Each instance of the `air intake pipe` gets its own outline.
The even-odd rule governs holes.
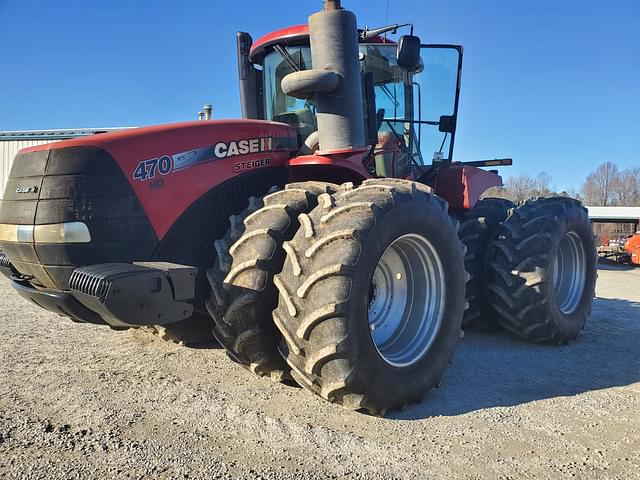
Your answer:
[[[325,10],[309,17],[310,41],[313,69],[289,74],[282,80],[282,88],[285,94],[302,99],[313,99],[316,108],[319,139],[320,154],[349,150],[358,150],[366,147],[364,111],[363,102],[362,79],[358,54],[358,34],[356,18],[352,12],[340,8],[340,1],[325,1]]]

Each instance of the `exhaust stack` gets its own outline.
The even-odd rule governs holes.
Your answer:
[[[211,120],[212,116],[212,105],[210,104],[205,104],[203,108],[204,112],[204,120]]]
[[[358,52],[358,34],[356,18],[352,12],[342,9],[340,0],[324,0],[324,10],[309,17],[310,46],[314,69],[291,73],[282,80],[283,91],[288,95],[298,98],[313,99],[316,106],[320,154],[359,150],[366,147],[362,81]]]
[[[341,10],[341,1],[339,0],[324,0],[324,11],[339,10]]]

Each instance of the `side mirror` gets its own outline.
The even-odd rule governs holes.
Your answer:
[[[456,116],[442,115],[444,116],[440,116],[439,123],[439,131],[445,133],[455,133],[457,120]]]
[[[416,69],[420,66],[420,49],[421,43],[419,37],[411,35],[401,36],[398,43],[396,57],[398,66],[407,70],[412,71]]]

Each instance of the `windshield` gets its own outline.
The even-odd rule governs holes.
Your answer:
[[[402,176],[414,164],[451,159],[452,133],[441,132],[439,127],[440,117],[455,115],[459,63],[461,55],[457,49],[445,46],[423,46],[421,56],[421,65],[414,73],[401,68],[396,63],[396,44],[360,44],[360,58],[363,72],[371,74],[373,78],[376,107],[379,118],[383,119],[379,126],[377,154],[387,160],[376,159],[376,174],[384,176]],[[264,82],[265,118],[290,124],[296,127],[302,140],[316,130],[315,109],[311,101],[286,96],[281,89],[282,79],[294,70],[312,69],[310,48],[306,46],[286,47],[287,56],[275,50],[266,56],[263,64]],[[397,151],[390,160],[389,152],[393,150]]]
[[[303,100],[288,96],[283,93],[281,86],[282,79],[295,69],[300,70],[311,69],[311,53],[309,47],[284,47],[289,58],[285,59],[282,54],[276,51],[272,52],[265,57],[263,68],[264,83],[265,119],[286,123],[295,126],[303,140],[317,129],[315,117],[315,108],[309,100]],[[290,64],[287,60],[292,60],[294,64]]]

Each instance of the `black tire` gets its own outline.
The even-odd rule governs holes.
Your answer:
[[[490,249],[490,301],[501,325],[516,336],[530,341],[564,345],[577,337],[591,312],[597,274],[597,255],[594,235],[587,211],[577,200],[562,197],[531,199],[512,211],[508,219],[501,225],[499,234]],[[565,268],[558,267],[558,286],[553,285],[556,257]],[[561,286],[573,284],[562,282],[563,278],[577,282],[575,287],[565,291]],[[576,248],[575,258],[571,256],[572,248]],[[573,271],[583,273],[571,277]],[[584,282],[581,289],[579,278]],[[571,296],[565,292],[575,292]]]
[[[301,227],[291,242],[286,243],[287,258],[282,272],[273,279],[281,295],[273,319],[282,335],[280,350],[292,370],[291,375],[299,384],[325,399],[351,409],[382,416],[390,408],[401,408],[420,399],[432,388],[438,385],[442,374],[450,360],[461,333],[466,275],[464,268],[464,248],[458,237],[458,222],[448,215],[446,202],[432,194],[428,187],[412,182],[394,179],[366,180],[358,189],[347,183],[337,194],[320,196],[318,206],[308,215],[300,215]],[[443,315],[429,348],[409,366],[394,366],[385,360],[373,341],[368,318],[369,303],[372,297],[372,278],[379,260],[389,245],[405,234],[417,234],[427,239],[437,252],[446,273]]]
[[[225,237],[215,242],[217,258],[213,267],[207,273],[212,292],[206,306],[215,324],[213,333],[218,341],[226,350],[230,358],[260,376],[270,375],[274,380],[282,380],[286,375],[288,368],[278,353],[276,345],[279,336],[272,322],[271,313],[277,304],[278,295],[272,281],[273,275],[281,270],[285,255],[281,245],[284,241],[292,238],[299,226],[297,215],[312,210],[317,204],[317,195],[336,190],[336,185],[320,182],[305,182],[286,185],[285,190],[272,189],[270,194],[261,199],[252,197],[247,208],[239,215],[230,217],[231,227]]]
[[[481,200],[471,209],[465,212],[461,220],[459,235],[467,250],[465,257],[465,268],[471,277],[466,286],[466,297],[469,307],[465,312],[463,322],[463,329],[482,330],[497,326],[497,321],[488,301],[487,280],[487,254],[491,243],[497,234],[499,225],[507,218],[510,209],[515,208],[515,204],[509,200],[498,198],[486,198]]]

